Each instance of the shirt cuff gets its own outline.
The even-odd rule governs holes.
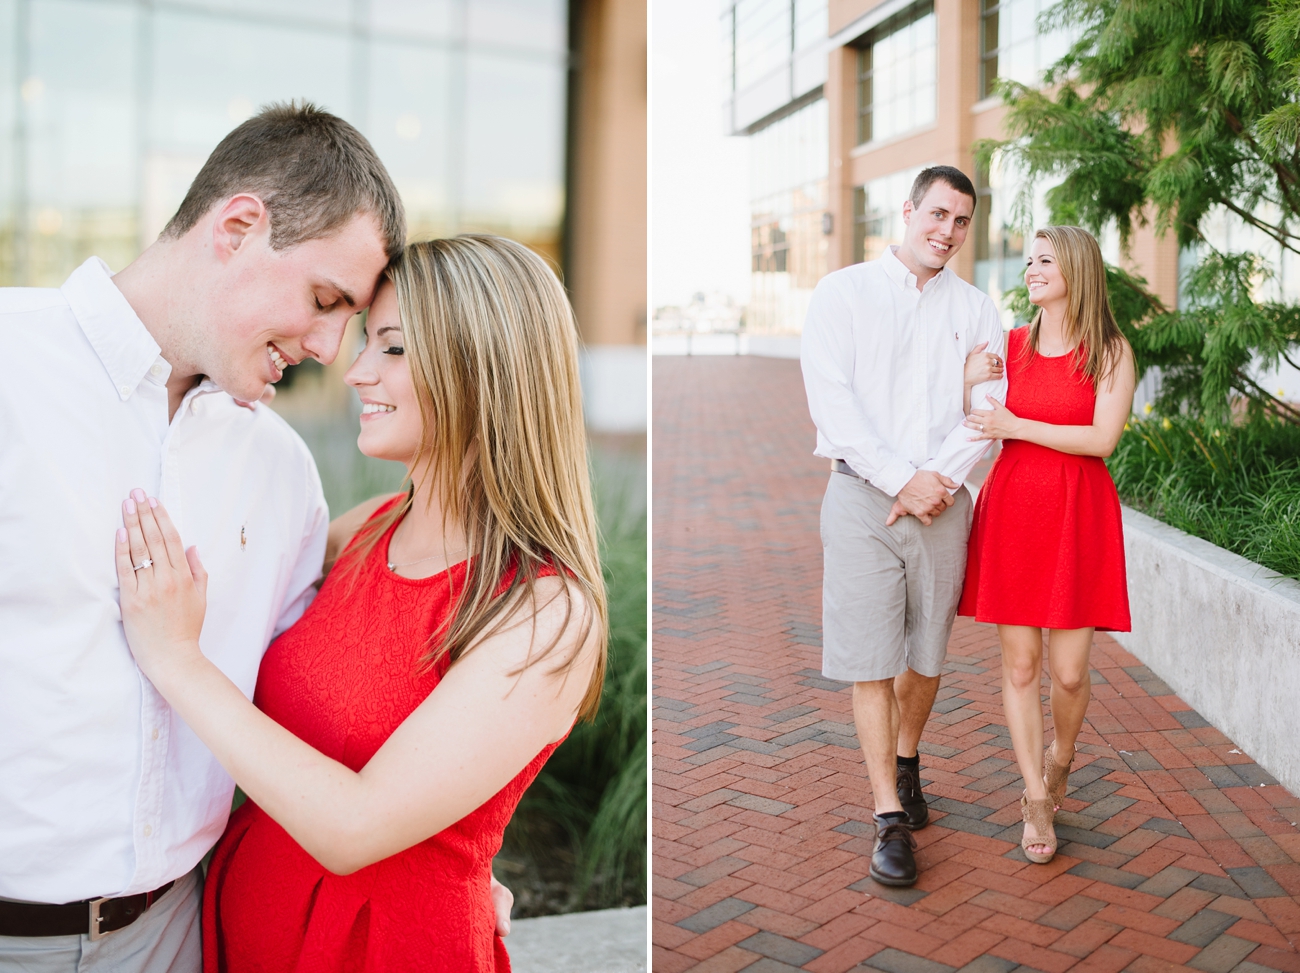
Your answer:
[[[958,477],[946,472],[933,462],[924,465],[919,469],[934,472],[947,477],[955,482],[957,486],[948,490],[949,494],[953,495],[963,486],[965,477]]]
[[[903,460],[895,459],[886,464],[876,475],[867,478],[873,485],[891,497],[896,497],[916,473],[916,469],[910,464]]]

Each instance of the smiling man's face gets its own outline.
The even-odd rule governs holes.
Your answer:
[[[917,207],[910,200],[904,201],[903,216],[906,228],[898,256],[922,281],[934,276],[955,254],[966,240],[974,210],[974,199],[941,180],[935,180]]]
[[[368,214],[359,214],[334,232],[278,251],[270,246],[267,232],[249,234],[222,274],[221,320],[209,330],[200,355],[202,368],[209,378],[238,400],[257,401],[267,385],[280,381],[285,367],[311,357],[327,365],[335,359],[349,318],[370,304],[379,278],[388,262],[377,221]]]

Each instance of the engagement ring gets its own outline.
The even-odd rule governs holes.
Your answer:
[[[138,572],[139,570],[151,567],[154,564],[152,559],[147,558],[142,563],[133,566],[133,570]]]

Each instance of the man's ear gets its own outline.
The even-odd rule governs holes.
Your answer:
[[[269,215],[263,201],[255,195],[245,193],[232,196],[217,208],[213,224],[213,238],[214,252],[222,262],[230,259],[251,236],[263,229],[265,224],[269,222]]]
[[[914,211],[914,207],[910,198],[904,201],[902,210],[903,220],[905,225],[910,223],[910,217]]]

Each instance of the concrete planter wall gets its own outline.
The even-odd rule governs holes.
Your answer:
[[[1300,793],[1300,748],[1296,743],[1300,720],[1300,585],[1252,562],[1125,507],[1123,517],[1133,632],[1113,634],[1116,640],[1148,666],[1182,698],[1231,739],[1293,793]]]

